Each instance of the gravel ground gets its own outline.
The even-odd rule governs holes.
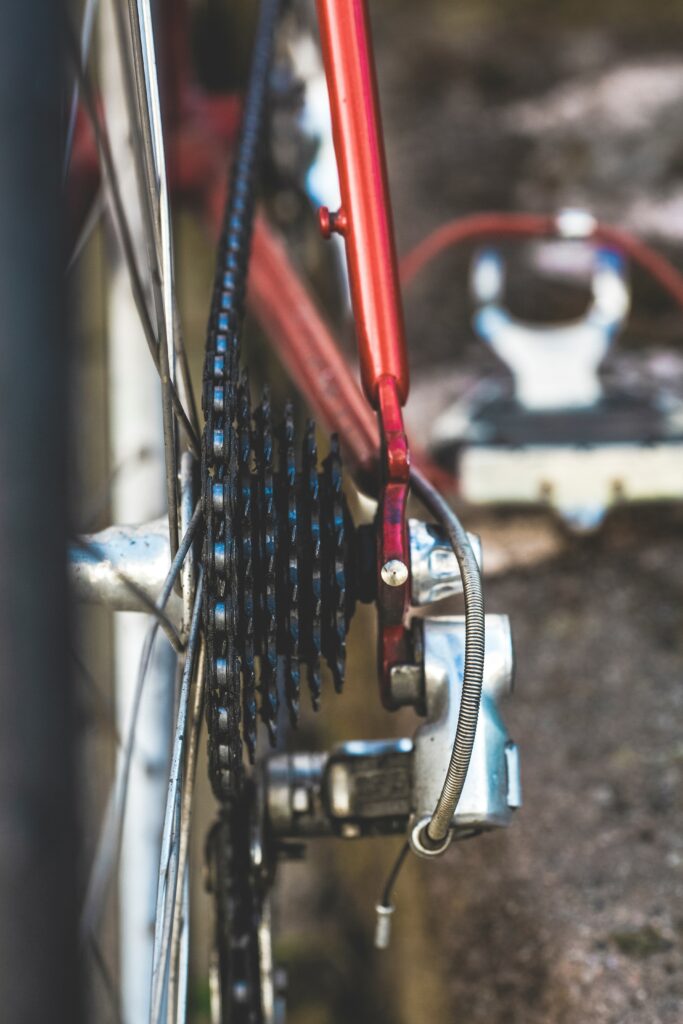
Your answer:
[[[579,542],[543,525],[547,556],[539,562],[535,545],[541,520],[500,523],[508,545],[508,565],[526,563],[524,568],[504,569],[486,583],[487,610],[511,614],[517,660],[516,690],[502,712],[521,750],[524,807],[508,831],[484,836],[455,848],[439,862],[410,861],[399,884],[393,944],[388,955],[372,951],[372,908],[394,853],[395,843],[321,844],[311,849],[311,861],[283,872],[285,936],[284,959],[290,967],[293,1024],[330,1024],[351,1019],[376,1024],[413,1024],[435,1020],[458,1024],[674,1024],[683,1019],[683,744],[680,727],[683,710],[683,515],[655,513],[614,515],[597,538]],[[383,714],[377,706],[367,648],[353,642],[347,692],[323,719],[329,739],[411,733],[416,722],[407,712],[401,721]],[[467,523],[488,536],[494,527],[489,517]],[[366,639],[371,618],[354,624],[355,636]]]
[[[683,654],[681,563],[683,556],[680,522],[614,522],[594,544],[571,544],[559,557],[531,571],[512,572],[487,587],[489,609],[512,612],[518,662],[516,692],[507,709],[507,721],[522,750],[525,806],[509,833],[486,837],[454,853],[450,867],[426,877],[435,928],[451,965],[446,983],[455,1021],[533,1024],[646,1024],[676,1024],[683,1016],[683,834],[681,830],[683,749],[680,727],[683,704],[681,673]]]

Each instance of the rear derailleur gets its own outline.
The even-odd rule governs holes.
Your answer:
[[[440,795],[452,751],[463,683],[465,639],[465,615],[429,615],[434,604],[462,594],[461,571],[442,528],[412,518],[408,522],[411,568],[411,661],[391,667],[385,704],[393,708],[412,706],[421,720],[412,737],[348,741],[325,752],[273,753],[257,762],[256,771],[240,798],[225,805],[208,843],[211,884],[218,904],[216,971],[222,974],[222,984],[214,986],[214,992],[231,993],[231,1007],[216,1008],[216,1020],[233,1023],[276,1024],[284,1019],[284,972],[273,965],[269,896],[279,860],[303,856],[308,842],[318,838],[361,839],[401,834],[414,854],[428,859],[442,853],[450,842],[508,825],[521,800],[518,754],[498,711],[499,699],[512,691],[515,660],[508,616],[486,615],[484,674],[477,729],[464,788],[452,818],[447,841],[435,851],[424,842],[425,826]],[[383,900],[377,907],[376,946],[388,946],[392,904]],[[469,536],[477,558],[481,562],[479,539]]]

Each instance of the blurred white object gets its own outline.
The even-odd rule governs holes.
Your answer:
[[[593,448],[575,448],[568,445],[531,445],[516,449],[500,447],[472,446],[465,449],[460,457],[461,490],[467,501],[477,505],[545,505],[555,510],[573,531],[583,533],[598,529],[610,508],[628,503],[683,501],[683,442],[670,442],[655,445],[621,444],[600,445]]]
[[[481,250],[475,259],[471,279],[472,296],[479,305],[474,318],[474,325],[479,334],[511,371],[517,402],[529,411],[556,409],[578,409],[593,406],[603,395],[598,372],[615,335],[623,324],[629,309],[629,293],[622,259],[611,250],[597,249],[591,280],[593,299],[584,317],[568,324],[550,325],[532,325],[516,319],[502,304],[505,276],[502,258],[495,249]]]

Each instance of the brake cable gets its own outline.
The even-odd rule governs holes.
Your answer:
[[[470,761],[479,711],[483,680],[485,644],[485,625],[483,591],[480,570],[467,534],[456,514],[444,498],[419,470],[411,468],[412,489],[426,507],[445,529],[460,569],[465,605],[465,659],[462,691],[458,720],[451,757],[442,791],[430,821],[423,830],[421,838],[425,845],[436,850],[446,843],[452,818],[461,795]]]

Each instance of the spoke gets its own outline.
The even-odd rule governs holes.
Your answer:
[[[149,195],[153,209],[157,258],[161,274],[162,294],[161,298],[163,331],[159,331],[162,346],[160,352],[162,375],[168,374],[174,384],[176,377],[175,345],[180,334],[175,301],[174,270],[171,218],[165,157],[153,24],[149,0],[129,0],[128,8],[132,39],[140,125],[142,131],[144,160]],[[171,507],[171,487],[176,493],[177,467],[173,451],[172,475],[168,474],[169,511]],[[170,421],[168,411],[164,410],[164,427],[168,450]],[[191,393],[191,383],[185,378],[183,385],[186,396]],[[171,549],[174,550],[174,536],[171,532]],[[181,365],[186,371],[188,362],[181,360]]]
[[[175,317],[174,346],[179,369],[178,384],[179,390],[188,413],[189,419],[198,435],[200,432],[199,421],[188,358],[183,334],[181,321],[174,289]]]
[[[150,626],[145,639],[131,712],[131,721],[122,756],[118,763],[116,777],[109,793],[100,840],[90,875],[80,925],[81,939],[86,942],[96,931],[103,907],[109,880],[119,854],[133,751],[135,747],[137,723],[144,686],[158,629],[158,620]]]
[[[148,146],[149,124],[143,113],[146,103],[144,77],[140,62],[140,47],[137,24],[129,9],[129,19],[125,18],[122,1],[118,0],[113,6],[114,21],[125,90],[125,98],[130,128],[130,142],[134,160],[148,263],[149,277],[159,337],[165,337],[165,324],[161,283],[160,246],[159,224],[153,185],[149,175],[153,173],[153,161],[147,154]]]
[[[78,527],[78,533],[93,533],[102,528],[102,519],[107,514],[112,502],[114,485],[123,472],[145,462],[150,456],[150,449],[143,445],[113,466],[98,493],[89,503],[90,507],[83,513],[83,521]]]
[[[189,863],[186,863],[184,875],[182,910],[182,928],[180,933],[177,957],[177,991],[175,999],[177,1010],[176,1015],[171,1024],[186,1024],[187,1019],[188,997],[189,964],[190,928],[190,882]],[[173,945],[170,956],[174,956]],[[170,995],[173,996],[173,988]]]
[[[84,104],[95,138],[100,158],[102,173],[117,238],[127,266],[133,297],[153,363],[162,380],[162,387],[170,391],[172,407],[194,453],[199,456],[199,443],[197,433],[193,428],[177,393],[168,376],[164,380],[160,364],[160,346],[150,318],[131,234],[125,212],[114,166],[106,128],[98,113],[90,80],[81,66],[77,45],[68,27],[67,32],[70,55],[74,65]]]
[[[181,456],[179,481],[181,498],[180,517],[182,531],[185,532],[191,520],[193,513],[192,504],[195,461],[192,455],[188,452],[183,452]],[[182,620],[184,629],[187,630],[191,621],[195,576],[195,559],[192,552],[185,561],[180,582],[182,595]]]
[[[180,803],[180,789],[177,789],[175,801],[171,808],[167,803],[167,811],[171,811],[168,839],[168,854],[160,867],[157,912],[155,927],[150,1022],[161,1022],[161,1018],[164,1001],[164,995],[168,993],[168,951],[172,918],[176,904],[178,875],[178,846]]]
[[[178,877],[187,879],[189,846],[192,818],[194,788],[200,735],[203,719],[205,687],[205,651],[202,645],[195,687],[186,761],[186,769],[183,777],[180,807],[180,827],[178,861]],[[176,900],[172,921],[170,955],[168,1009],[167,1016],[169,1024],[176,1024],[177,1020],[184,1018],[184,998],[181,991],[186,974],[186,967],[182,963],[182,943],[187,933],[187,910],[183,902]]]
[[[165,985],[168,976],[169,956],[173,918],[178,897],[178,878],[184,878],[180,872],[179,855],[180,851],[183,761],[183,756],[187,738],[187,721],[191,683],[196,665],[195,657],[200,646],[199,640],[203,589],[203,576],[201,567],[198,573],[195,600],[179,697],[177,719],[173,747],[164,825],[162,836],[152,980],[152,994],[150,1020],[151,1024],[161,1024]]]
[[[185,348],[175,299],[172,225],[166,166],[153,22],[149,0],[128,0],[129,20],[132,40],[133,62],[138,107],[142,162],[152,217],[157,262],[163,288],[162,305],[170,362],[174,372],[174,353],[178,358],[179,382],[184,400],[194,427],[199,432],[199,427]]]
[[[194,429],[199,433],[199,424],[188,364],[175,297],[172,228],[165,159],[153,30],[149,4],[128,0],[128,23],[127,28],[117,7],[117,26],[120,39],[126,42],[128,60],[125,67],[129,80],[129,97],[131,116],[136,128],[133,138],[136,167],[145,219],[150,267],[156,287],[154,297],[160,336],[164,335],[168,350],[171,375],[175,381],[176,358],[178,373],[178,387]]]
[[[173,416],[168,396],[169,384],[175,385],[175,360],[174,355],[175,315],[172,249],[170,239],[170,213],[168,203],[155,53],[150,10],[129,3],[129,32],[125,31],[118,4],[116,8],[119,41],[125,74],[129,84],[129,106],[136,171],[141,189],[141,202],[145,227],[159,342],[159,359],[162,384],[162,407],[170,545],[174,554],[178,543],[177,457]],[[132,63],[128,58],[127,45],[131,45]],[[135,94],[136,103],[130,103],[130,92]]]
[[[168,600],[176,579],[184,563],[186,557],[189,552],[196,533],[202,518],[202,505],[200,499],[196,505],[192,517],[174,558],[162,591],[164,602]]]
[[[88,64],[93,29],[100,0],[86,0],[82,20],[80,42],[80,58],[81,66],[85,68]],[[78,109],[79,95],[79,83],[77,78],[73,86],[65,144],[63,164],[63,180],[66,181],[68,173],[72,151]]]
[[[94,936],[91,936],[89,945],[95,962],[99,970],[106,993],[111,1005],[112,1014],[115,1024],[123,1024],[123,1017],[118,992],[111,973],[107,964],[100,946]]]
[[[106,198],[101,188],[97,193],[81,229],[66,267],[66,275],[70,274],[98,225],[106,208]]]
[[[135,62],[136,73],[143,72],[144,91],[139,88],[139,96],[144,96],[145,102],[140,104],[141,120],[146,128],[145,137],[151,138],[151,164],[148,168],[148,179],[150,183],[150,194],[158,225],[158,251],[162,282],[163,313],[167,343],[167,351],[172,375],[174,376],[174,354],[175,312],[173,282],[173,257],[169,203],[156,57],[151,10],[149,0],[128,0],[132,20],[136,21],[138,31],[133,33],[135,50],[139,45],[142,59]],[[134,5],[137,18],[132,18]],[[144,149],[149,154],[149,146]]]
[[[130,723],[123,751],[117,767],[116,777],[109,793],[100,840],[90,874],[80,925],[81,937],[85,940],[96,931],[103,905],[109,880],[119,853],[133,753],[135,748],[136,728],[144,686],[159,625],[158,618],[152,623],[145,639],[131,711]],[[199,502],[190,525],[180,545],[167,576],[156,606],[157,611],[162,612],[170,596],[183,563],[191,547],[194,535],[201,517],[201,506]],[[190,655],[188,643],[188,660]]]
[[[117,749],[121,747],[121,739],[116,724],[115,713],[111,703],[102,692],[96,680],[78,653],[72,646],[70,653],[73,661],[79,672],[88,685],[88,691],[92,696],[97,707],[96,713],[100,719],[106,726],[115,742]]]

